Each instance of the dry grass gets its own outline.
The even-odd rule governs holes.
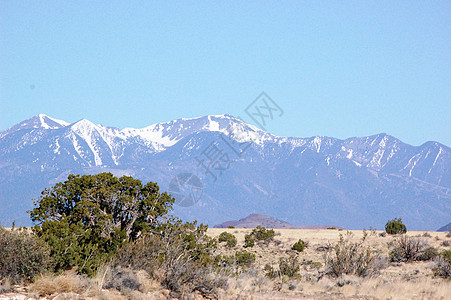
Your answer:
[[[434,277],[430,261],[424,261],[404,263],[393,263],[380,270],[380,274],[365,278],[345,275],[339,278],[332,278],[324,275],[325,269],[325,256],[327,252],[322,250],[337,243],[341,234],[346,236],[347,230],[301,229],[275,229],[277,243],[271,243],[267,246],[256,246],[247,250],[256,254],[257,259],[254,266],[254,275],[246,274],[235,279],[229,280],[228,298],[238,295],[260,299],[275,298],[279,297],[307,299],[448,299],[451,292],[451,281]],[[300,238],[309,244],[302,253],[297,253],[301,265],[301,280],[280,279],[273,281],[264,278],[264,267],[267,263],[274,265],[280,257],[287,257],[294,252],[290,248]],[[400,236],[394,235],[380,236],[381,231],[372,231],[352,230],[351,241],[358,242],[365,236],[365,245],[369,246],[373,253],[388,258],[390,249],[388,245]],[[440,250],[449,250],[450,246],[444,246],[442,241],[447,240],[445,232],[409,231],[406,235],[410,237],[420,237],[427,240],[429,245]],[[218,250],[218,254],[229,254],[237,250],[241,250],[244,243],[244,235],[250,233],[252,229],[236,229],[212,228],[207,231],[210,236],[218,236],[221,232],[226,231],[235,235],[238,242],[237,246],[231,249],[223,248]]]
[[[88,287],[89,283],[87,278],[75,274],[75,272],[66,272],[65,274],[57,276],[49,275],[44,275],[40,277],[30,286],[30,290],[36,293],[41,296],[46,296],[55,294],[68,293],[83,293]]]
[[[385,268],[381,269],[379,274],[363,278],[352,275],[343,275],[337,278],[326,275],[325,265],[326,249],[338,242],[341,234],[346,235],[347,230],[303,229],[276,229],[275,241],[267,245],[256,245],[246,250],[256,254],[256,262],[249,268],[236,275],[228,278],[226,287],[218,291],[218,299],[445,299],[450,299],[451,291],[451,281],[433,276],[432,261],[396,262],[391,263]],[[114,270],[104,265],[95,277],[91,279],[77,275],[73,272],[68,272],[59,276],[42,276],[29,287],[28,297],[44,296],[48,299],[171,299],[173,295],[144,271],[133,271],[140,288],[136,290],[127,290],[105,289],[106,284],[114,275]],[[388,257],[390,249],[388,245],[400,236],[389,236],[381,237],[379,232],[355,230],[349,238],[354,242],[359,242],[366,234],[365,243],[375,255]],[[286,258],[291,255],[296,255],[300,264],[300,277],[279,276],[272,279],[268,278],[264,269],[266,264],[276,266],[280,258]],[[217,237],[223,230],[233,234],[237,237],[237,246],[230,248],[222,244],[215,254],[232,255],[238,250],[243,250],[244,236],[252,231],[251,229],[220,229],[208,229],[207,235]],[[449,244],[443,242],[449,240],[446,232],[409,231],[406,236],[426,239],[429,245],[440,250],[450,250]],[[298,239],[304,240],[308,245],[303,252],[297,252],[290,249]],[[184,295],[184,299],[202,299],[199,293]]]

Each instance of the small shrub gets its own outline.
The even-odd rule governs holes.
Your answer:
[[[369,229],[371,233],[372,236],[377,236],[377,234],[376,229],[371,226],[370,225]]]
[[[407,231],[406,226],[402,223],[402,219],[400,218],[396,218],[392,220],[390,220],[388,221],[385,226],[385,231],[389,234],[395,234],[406,233]]]
[[[427,261],[432,260],[438,256],[439,254],[438,249],[437,249],[433,247],[428,247],[419,255],[418,260],[421,261]]]
[[[300,277],[299,271],[300,269],[300,264],[299,264],[297,256],[295,254],[291,254],[289,257],[285,258],[281,257],[278,264],[278,269],[274,269],[271,265],[267,264],[264,269],[266,273],[265,274],[266,277],[273,279],[284,276],[286,276],[290,278],[295,277]]]
[[[451,236],[451,230],[447,233],[446,237],[450,238]]]
[[[214,259],[214,266],[218,268],[224,268],[229,269],[229,268],[234,266],[235,264],[235,256],[231,255],[216,255]]]
[[[389,253],[390,261],[395,262],[401,262],[416,261],[421,260],[422,257],[425,257],[425,252],[429,247],[427,242],[422,239],[418,238],[414,238],[403,235],[389,244],[392,247]]]
[[[235,275],[239,273],[239,271],[237,267],[244,268],[250,267],[256,260],[256,255],[253,253],[243,250],[245,251],[236,251],[234,255],[217,255],[214,260],[214,265],[219,268],[227,274],[231,275]]]
[[[255,238],[250,234],[246,234],[245,237],[244,248],[247,248],[254,247],[255,243]]]
[[[261,243],[262,244],[268,245],[270,242],[274,240],[275,234],[274,230],[272,229],[267,229],[264,227],[258,226],[254,229],[253,229],[251,233],[245,235],[245,242],[244,246],[245,248],[252,247],[255,245],[255,241],[257,241]]]
[[[306,246],[305,242],[301,239],[299,239],[292,247],[291,249],[299,252],[303,252]]]
[[[88,288],[90,284],[88,278],[84,275],[79,275],[75,274],[74,270],[64,272],[63,274],[57,276],[51,275],[47,275],[38,277],[34,283],[30,287],[31,291],[38,293],[41,296],[47,296],[59,293],[82,293]]]
[[[139,269],[146,271],[149,275],[157,279],[161,282],[162,286],[176,293],[190,293],[194,291],[198,291],[205,296],[213,296],[216,288],[224,286],[225,282],[221,278],[217,278],[213,269],[214,258],[213,253],[217,246],[215,240],[206,235],[207,226],[201,225],[197,226],[197,222],[189,223],[183,223],[179,220],[164,224],[156,231],[147,234],[131,244],[125,244],[118,252],[114,262],[114,266],[120,266],[124,268]]]
[[[112,275],[110,279],[103,285],[103,288],[108,289],[115,289],[119,291],[134,291],[139,290],[141,285],[138,281],[138,279],[133,271],[129,269],[116,268],[112,271]]]
[[[279,268],[281,275],[285,275],[289,277],[293,277],[297,275],[299,275],[300,266],[299,265],[298,259],[296,255],[291,255],[287,258],[280,258],[279,263]]]
[[[449,241],[446,240],[442,242],[441,245],[445,247],[449,247],[450,245]]]
[[[335,246],[332,254],[326,255],[326,273],[335,277],[339,277],[344,274],[352,274],[363,277],[371,275],[379,271],[382,265],[378,264],[377,258],[372,252],[369,247],[363,245],[364,241],[363,239],[359,242],[354,243],[347,239],[345,239],[340,233],[340,240]]]
[[[439,256],[435,258],[434,262],[433,271],[434,275],[437,276],[445,278],[450,278],[451,276],[451,250],[444,250]]]
[[[231,225],[229,225],[228,228],[230,229],[234,229],[235,227]]]
[[[255,254],[244,250],[245,251],[236,251],[235,256],[235,263],[239,266],[244,266],[248,267],[252,265],[255,262],[256,258]]]
[[[327,244],[318,246],[316,249],[316,251],[321,252],[323,252],[331,250],[334,247],[329,243]]]
[[[381,237],[386,237],[387,232],[386,234],[386,232],[382,232],[378,235]]]
[[[232,234],[227,232],[223,232],[219,235],[218,240],[220,242],[226,242],[227,247],[231,248],[237,245],[237,241],[236,237]]]
[[[47,269],[50,265],[50,260],[49,258],[50,252],[46,244],[32,234],[24,231],[20,231],[16,230],[8,231],[0,226],[0,279],[8,279],[11,283],[16,284],[25,281],[31,281],[34,277]]]
[[[428,238],[433,237],[427,232],[425,232],[425,234],[424,232],[422,236]]]
[[[257,226],[257,228],[253,229],[251,234],[255,239],[259,241],[268,242],[268,243],[274,239],[275,235],[275,233],[273,229],[266,229],[265,227]]]

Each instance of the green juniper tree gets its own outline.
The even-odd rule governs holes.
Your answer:
[[[118,178],[109,173],[103,173],[95,175],[69,175],[67,180],[43,191],[40,198],[35,203],[35,208],[29,212],[32,220],[37,224],[32,230],[49,244],[51,251],[51,256],[55,263],[55,271],[64,270],[77,267],[79,272],[93,275],[100,264],[110,258],[122,244],[135,240],[144,233],[158,226],[160,217],[166,214],[172,207],[174,199],[166,193],[160,193],[158,185],[152,182],[143,185],[141,181],[128,176]]]

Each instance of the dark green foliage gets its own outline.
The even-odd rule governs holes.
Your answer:
[[[253,229],[251,234],[256,240],[265,242],[269,242],[273,240],[275,235],[275,233],[273,229],[267,229],[264,227],[258,226],[254,229]]]
[[[51,257],[55,261],[54,270],[57,271],[70,269],[76,266],[79,272],[92,276],[99,265],[112,257],[118,248],[125,243],[136,239],[140,235],[156,227],[159,222],[159,218],[167,213],[172,207],[174,200],[166,193],[160,193],[158,184],[150,182],[144,185],[140,181],[128,176],[118,178],[109,173],[103,173],[95,175],[69,175],[68,180],[43,191],[41,196],[35,203],[35,208],[29,212],[33,222],[38,224],[32,230],[49,244],[51,251]]]
[[[298,242],[297,242],[293,245],[291,249],[299,252],[303,252],[305,248],[305,242],[301,239],[299,239]]]
[[[245,248],[252,247],[255,245],[255,241],[261,242],[259,243],[267,245],[272,241],[274,240],[275,233],[273,229],[267,229],[264,227],[258,226],[254,229],[253,229],[251,233],[245,235],[245,242],[244,246]]]
[[[254,247],[255,243],[255,239],[251,234],[247,234],[245,235],[245,239],[244,246],[245,248]]]
[[[218,240],[220,242],[226,242],[227,247],[231,247],[229,248],[236,246],[237,242],[237,241],[236,237],[232,234],[227,232],[223,232],[219,235]]]
[[[50,263],[49,256],[49,250],[46,244],[29,232],[14,230],[8,231],[0,226],[0,281],[7,278],[11,283],[16,284],[25,281],[30,281],[37,275],[46,270]]]
[[[114,262],[115,265],[127,268],[136,269],[142,269],[146,271],[161,282],[164,287],[178,293],[199,291],[205,295],[209,295],[213,293],[214,289],[225,284],[220,279],[216,279],[210,276],[213,272],[214,261],[213,252],[217,247],[216,241],[206,235],[207,226],[201,225],[197,226],[196,222],[192,223],[183,223],[179,220],[172,220],[163,224],[153,231],[146,233],[144,237],[130,244],[125,244],[118,252]]]
[[[390,220],[386,223],[385,228],[386,233],[391,234],[399,234],[406,233],[407,231],[406,226],[402,223],[402,219],[400,218],[396,218],[392,220]]]
[[[235,256],[235,261],[238,266],[244,266],[248,267],[255,262],[256,258],[255,254],[244,250],[245,251],[236,251]]]
[[[450,264],[451,262],[451,250],[445,250],[441,252],[440,255],[442,257],[448,261]]]

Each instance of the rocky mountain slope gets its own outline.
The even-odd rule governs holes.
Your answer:
[[[18,124],[0,133],[0,222],[5,225],[16,219],[19,224],[29,225],[26,211],[32,207],[32,199],[38,197],[41,190],[67,178],[70,173],[82,174],[104,172],[112,172],[116,175],[130,175],[146,181],[157,181],[163,190],[168,190],[177,197],[174,213],[187,220],[197,219],[211,225],[243,217],[251,213],[263,213],[293,224],[332,224],[348,228],[360,228],[372,226],[381,229],[389,218],[401,217],[410,229],[435,229],[447,223],[451,214],[451,152],[449,147],[436,142],[428,142],[416,148],[384,133],[372,136],[351,138],[344,140],[327,137],[298,138],[294,137],[278,137],[270,134],[229,115],[211,115],[197,118],[176,120],[152,125],[141,129],[105,127],[84,119],[71,124],[41,114]]]

